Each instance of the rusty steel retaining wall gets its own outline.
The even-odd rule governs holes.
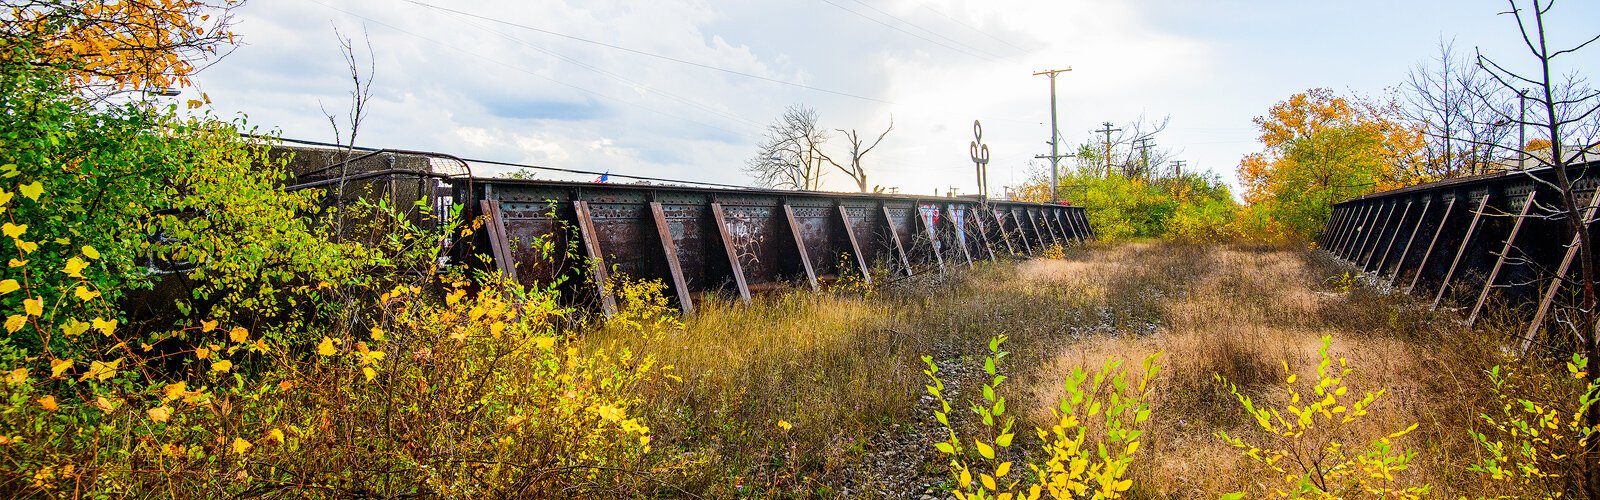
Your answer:
[[[693,188],[689,187],[472,178],[451,178],[454,201],[465,204],[468,217],[486,220],[476,239],[457,251],[457,259],[476,253],[489,255],[494,268],[524,284],[546,284],[581,265],[588,281],[571,288],[609,313],[615,310],[615,299],[604,286],[614,272],[638,279],[661,279],[685,313],[692,313],[697,292],[727,291],[748,302],[752,292],[795,282],[817,290],[820,282],[851,272],[869,281],[891,277],[874,275],[872,269],[888,269],[894,276],[971,265],[974,261],[1035,254],[1049,246],[1095,238],[1082,207],[955,198],[920,198],[896,195]],[[559,250],[573,244],[585,259],[575,262],[554,258],[529,243],[547,241]]]
[[[1428,301],[1436,308],[1447,304],[1462,308],[1470,328],[1492,312],[1526,324],[1521,334],[1524,351],[1548,328],[1558,325],[1555,317],[1563,304],[1571,304],[1575,276],[1576,239],[1561,208],[1561,192],[1553,187],[1554,169],[1525,172],[1509,172],[1442,181],[1363,196],[1336,205],[1318,245],[1331,254]],[[1569,168],[1576,203],[1587,209],[1586,218],[1593,221],[1597,180],[1583,175],[1591,167],[1600,167],[1600,161]]]

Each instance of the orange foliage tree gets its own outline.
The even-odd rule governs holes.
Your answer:
[[[1264,150],[1243,157],[1237,172],[1251,210],[1271,221],[1272,230],[1310,239],[1322,231],[1333,204],[1353,196],[1429,181],[1420,166],[1424,137],[1418,129],[1399,120],[1396,104],[1391,101],[1374,103],[1337,96],[1332,90],[1318,88],[1299,93],[1273,106],[1266,115],[1255,118]]]
[[[0,14],[0,65],[58,68],[71,86],[85,92],[100,95],[126,91],[156,90],[191,86],[190,76],[234,44],[231,13],[243,0],[32,0],[8,5]]]

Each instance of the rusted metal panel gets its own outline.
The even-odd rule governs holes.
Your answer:
[[[820,290],[815,270],[810,257],[811,252],[807,247],[804,237],[802,228],[796,220],[793,207],[786,203],[782,207],[787,223],[787,228],[793,237],[800,263],[803,267],[810,288],[814,291]]]
[[[1428,223],[1432,205],[1432,197],[1427,197],[1424,202],[1417,219],[1413,225],[1401,249],[1389,281],[1390,287],[1394,286],[1404,271],[1408,255],[1410,255],[1420,232]]]
[[[600,246],[599,239],[588,202],[580,200],[573,202],[584,251],[589,261],[589,276],[601,304],[602,311],[609,316],[616,313],[616,303],[610,292],[608,285],[609,279],[603,251]]]
[[[1413,203],[1413,200],[1405,200],[1406,204],[1398,219],[1395,221],[1393,230],[1388,238],[1388,242],[1381,253],[1381,257],[1378,260],[1376,268],[1367,268],[1368,271],[1375,271],[1380,275],[1385,267],[1394,249],[1394,246],[1404,233],[1405,223],[1410,216]]]
[[[1503,246],[1494,265],[1485,281],[1477,300],[1466,322],[1469,328],[1475,324],[1489,295],[1495,284],[1496,279],[1504,267],[1507,257],[1511,253],[1517,235],[1523,225],[1523,221],[1527,218],[1529,210],[1533,205],[1535,192],[1529,192],[1523,202],[1523,206],[1506,238]]]
[[[1361,266],[1364,271],[1370,263],[1373,256],[1382,244],[1386,234],[1388,234],[1394,222],[1395,213],[1398,209],[1398,202],[1392,202],[1387,204],[1384,215],[1380,224],[1375,227],[1368,249],[1361,260]]]
[[[884,223],[883,225],[886,229],[890,238],[893,243],[896,254],[907,276],[914,274],[909,258],[904,245],[899,235],[900,231],[895,226],[892,214],[887,206],[881,206],[882,210]]]
[[[714,221],[714,225],[720,237],[724,253],[728,260],[732,275],[736,283],[738,294],[744,303],[749,304],[751,300],[750,289],[744,273],[739,250],[735,242],[734,235],[730,229],[724,209],[720,203],[713,202],[709,205]]]
[[[492,250],[497,270],[508,279],[515,282],[517,278],[516,270],[510,257],[510,245],[507,239],[504,219],[500,204],[494,201],[482,200],[480,204],[483,211],[487,214],[485,220],[487,234],[492,246]]]
[[[616,274],[638,279],[659,279],[670,284],[677,301],[693,309],[694,294],[730,290],[746,301],[753,291],[801,281],[819,283],[841,272],[841,263],[863,273],[874,264],[886,263],[909,276],[921,269],[937,268],[947,261],[970,262],[984,255],[997,258],[997,236],[1017,251],[1013,238],[1031,246],[1070,234],[1064,225],[1039,226],[1046,223],[1083,219],[1083,208],[1011,202],[985,202],[969,199],[919,199],[906,196],[693,188],[491,179],[457,179],[452,182],[452,199],[487,202],[470,204],[467,217],[493,216],[495,204],[502,208],[501,230],[487,229],[452,254],[460,262],[510,267],[524,284],[563,282],[563,292],[593,297]],[[565,248],[576,248],[600,265],[586,267],[567,258]],[[574,271],[591,279],[559,281],[558,277]],[[605,296],[596,301],[607,309]]]
[[[1454,256],[1449,269],[1445,274],[1431,305],[1436,309],[1442,301],[1452,279],[1455,275],[1457,269],[1466,253],[1490,200],[1491,196],[1486,193],[1481,199],[1457,251]]]
[[[852,225],[852,219],[846,207],[842,204],[837,207],[840,223],[850,246],[850,256],[864,282],[870,284],[871,280],[867,257],[861,250],[861,246],[855,235],[855,230]]]
[[[678,257],[677,246],[670,230],[671,227],[667,221],[663,207],[660,202],[650,202],[652,217],[669,270],[672,280],[673,290],[677,296],[681,312],[686,315],[692,315],[694,308],[693,301]]]

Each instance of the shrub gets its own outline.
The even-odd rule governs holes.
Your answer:
[[[1000,349],[1007,337],[1001,334],[991,339],[983,369],[990,379],[982,388],[982,400],[970,402],[970,410],[981,419],[980,435],[971,437],[972,449],[950,422],[951,405],[944,395],[945,386],[930,355],[923,357],[930,385],[925,387],[941,406],[934,416],[948,434],[948,439],[934,445],[942,454],[950,456],[955,496],[962,499],[984,499],[1037,498],[1046,493],[1052,498],[1121,498],[1132,487],[1132,481],[1125,478],[1144,431],[1138,428],[1151,417],[1149,405],[1144,401],[1150,393],[1150,384],[1160,369],[1160,353],[1150,355],[1142,363],[1143,376],[1132,386],[1120,360],[1109,360],[1093,374],[1077,367],[1063,382],[1066,393],[1052,413],[1058,420],[1049,430],[1037,429],[1044,463],[1027,465],[1033,474],[1025,479],[1006,479],[1013,465],[1002,453],[1013,443],[1013,417],[1005,416],[1006,400],[996,389],[1008,378],[999,373],[999,364],[1009,353]]]
[[[1583,475],[1581,458],[1597,431],[1583,422],[1583,409],[1600,401],[1600,384],[1589,379],[1584,371],[1588,358],[1575,353],[1566,366],[1573,378],[1563,381],[1548,380],[1544,377],[1496,365],[1487,374],[1496,403],[1494,412],[1479,414],[1483,431],[1468,430],[1484,456],[1467,468],[1515,492],[1541,492],[1547,497],[1560,497],[1564,492],[1576,489]],[[1587,384],[1570,384],[1577,380],[1588,380]],[[1571,390],[1570,385],[1582,386],[1581,390]]]
[[[1417,429],[1416,424],[1355,447],[1348,447],[1344,444],[1356,438],[1351,425],[1367,415],[1371,406],[1386,393],[1386,389],[1368,393],[1353,402],[1344,380],[1354,372],[1344,358],[1339,358],[1337,368],[1329,351],[1332,337],[1325,335],[1320,348],[1316,382],[1308,399],[1296,386],[1297,376],[1283,363],[1288,404],[1281,408],[1256,406],[1252,399],[1219,375],[1215,379],[1229,386],[1230,390],[1268,438],[1270,444],[1256,445],[1222,431],[1216,433],[1224,442],[1241,450],[1273,476],[1269,482],[1280,482],[1282,486],[1268,488],[1268,496],[1296,497],[1311,494],[1342,496],[1364,495],[1418,497],[1431,491],[1429,486],[1397,486],[1395,475],[1406,470],[1416,452],[1395,448],[1393,441]],[[1242,498],[1244,493],[1236,493],[1230,498]]]

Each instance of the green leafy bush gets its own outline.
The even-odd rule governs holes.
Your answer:
[[[1264,482],[1281,484],[1266,488],[1265,494],[1274,497],[1328,496],[1345,497],[1359,495],[1414,498],[1427,494],[1432,489],[1428,485],[1410,486],[1401,484],[1396,476],[1407,469],[1416,452],[1396,447],[1393,442],[1416,429],[1416,424],[1376,439],[1359,441],[1355,447],[1346,445],[1358,437],[1352,431],[1353,424],[1368,415],[1373,404],[1386,393],[1387,389],[1367,393],[1356,400],[1344,381],[1354,372],[1343,357],[1336,362],[1330,353],[1331,337],[1324,335],[1318,353],[1317,378],[1309,394],[1303,393],[1296,384],[1298,377],[1283,363],[1285,374],[1284,387],[1290,400],[1282,407],[1258,407],[1250,397],[1218,375],[1216,380],[1227,385],[1266,438],[1267,444],[1252,444],[1243,438],[1219,431],[1217,436],[1263,468],[1267,477]],[[1243,492],[1230,497],[1243,498]]]
[[[970,409],[980,420],[979,435],[970,437],[972,447],[950,421],[951,404],[945,396],[945,385],[931,356],[924,356],[925,375],[931,382],[925,387],[941,406],[934,415],[949,437],[934,446],[940,453],[949,456],[955,496],[961,499],[1035,499],[1044,495],[1060,499],[1084,498],[1109,499],[1125,497],[1133,482],[1125,477],[1145,431],[1139,428],[1152,416],[1147,401],[1151,384],[1160,369],[1158,352],[1142,360],[1142,376],[1133,384],[1121,360],[1111,359],[1093,373],[1077,367],[1063,382],[1066,394],[1051,411],[1058,421],[1048,429],[1036,429],[1043,463],[1028,464],[1031,475],[1020,477],[1011,475],[1012,463],[1003,452],[1012,445],[1014,417],[1006,416],[1006,399],[997,389],[1008,378],[999,372],[999,364],[1009,353],[1000,348],[1007,339],[1003,334],[990,340],[983,368],[989,379],[982,387],[982,399],[970,402]]]

